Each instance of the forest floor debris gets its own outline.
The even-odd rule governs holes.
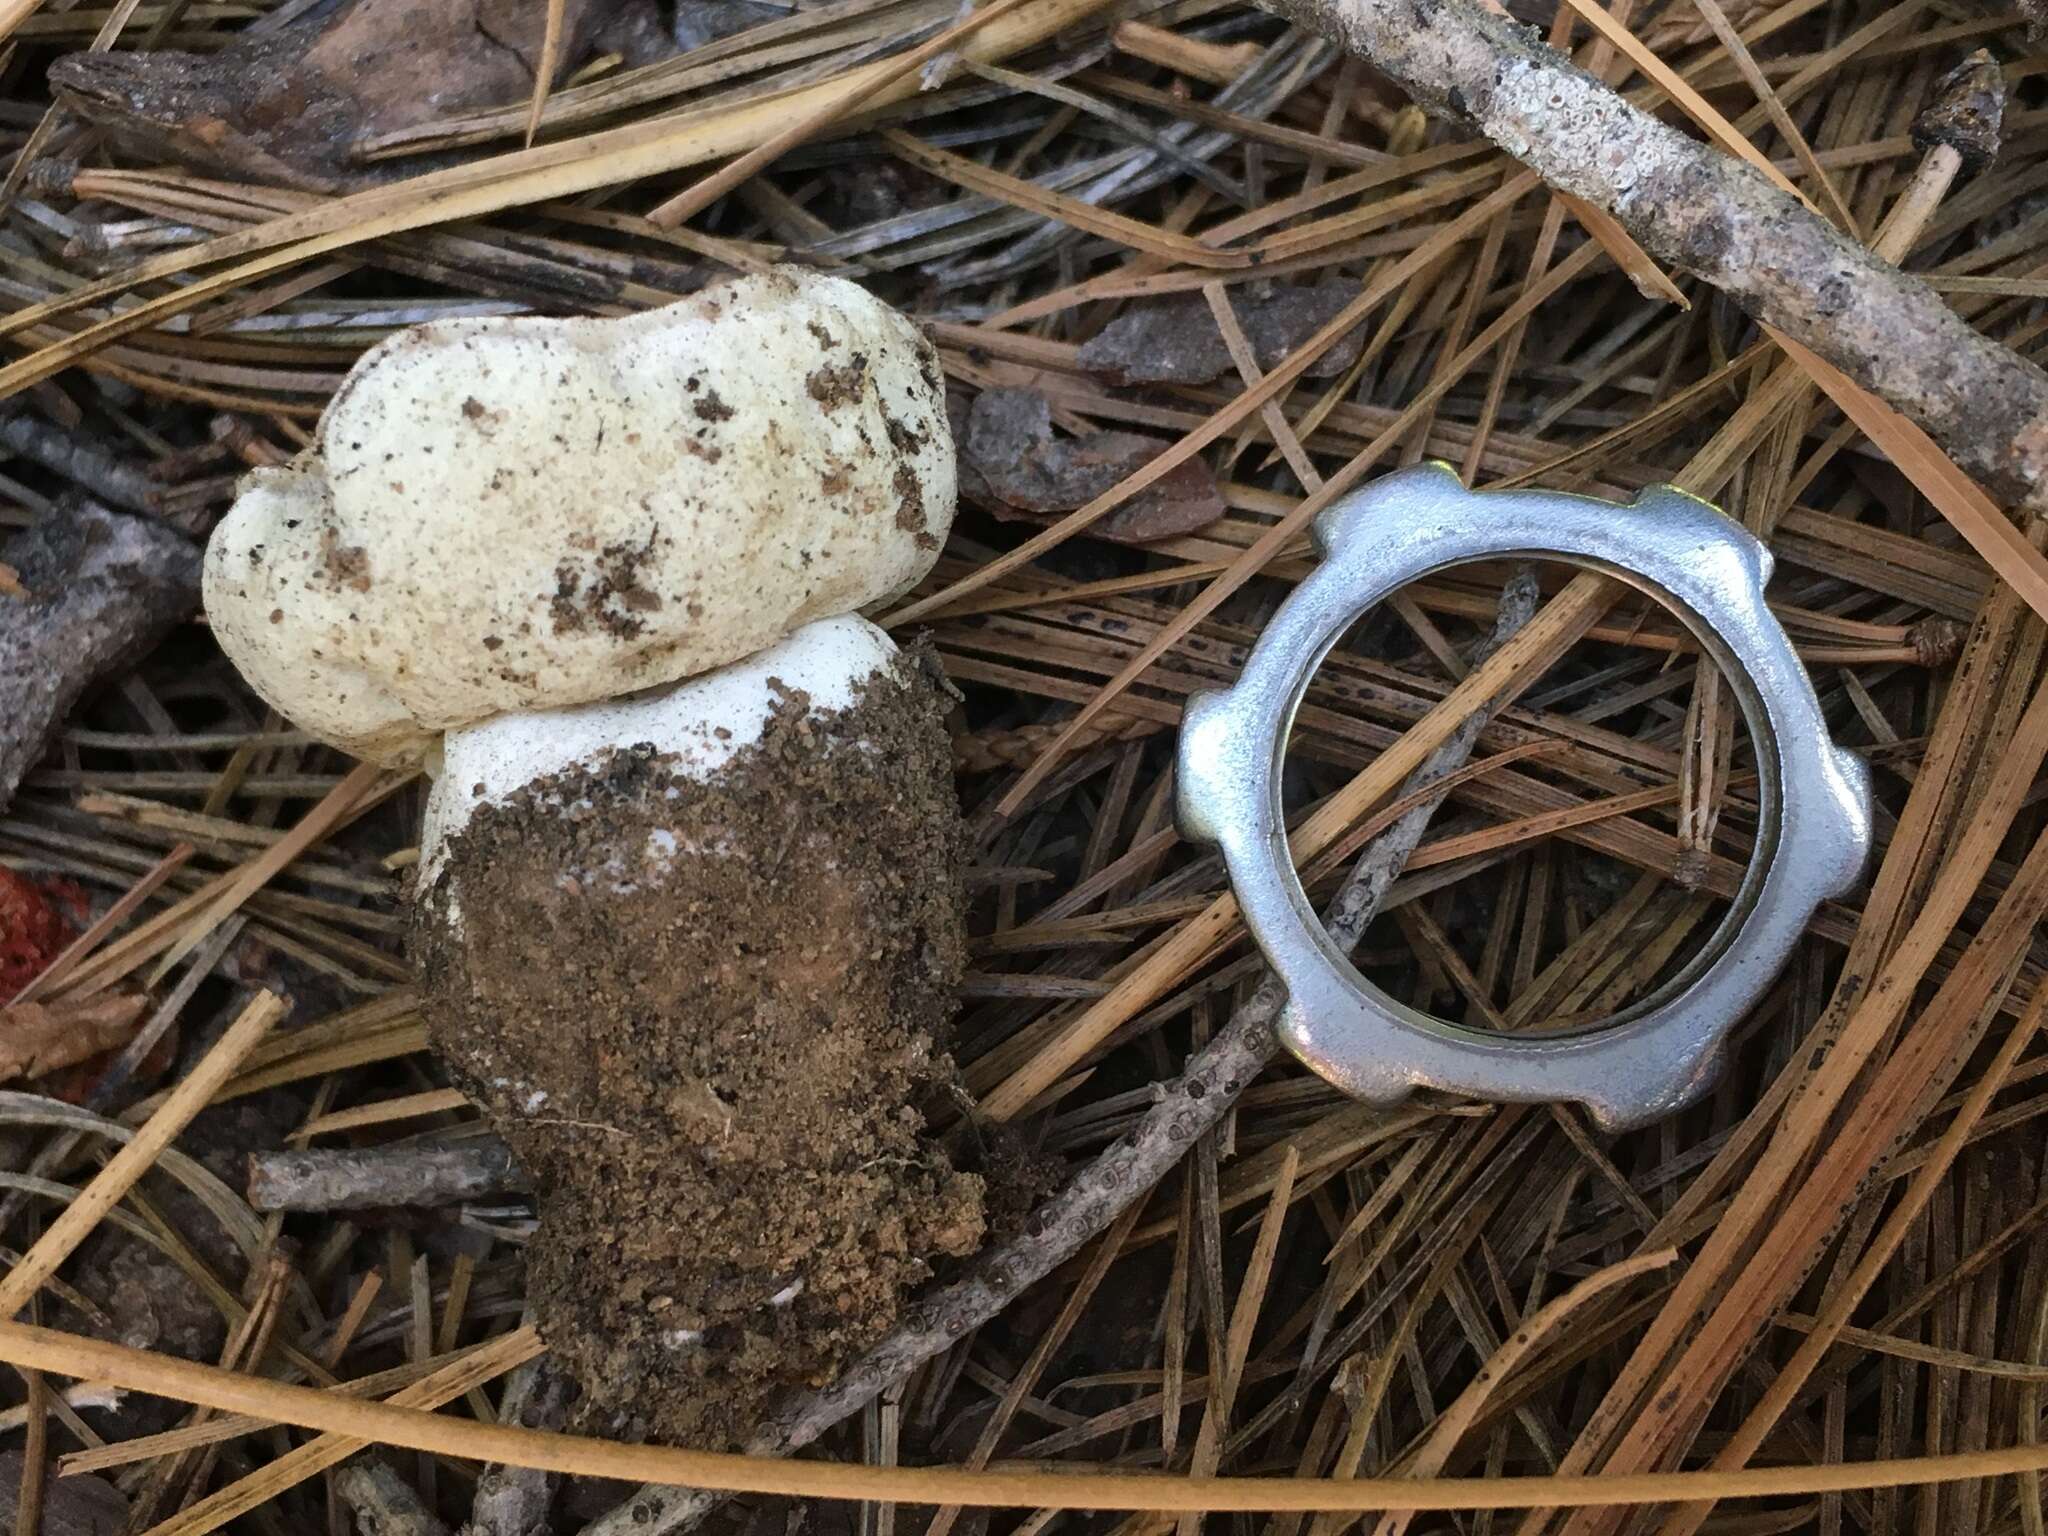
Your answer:
[[[79,1089],[47,1074],[0,1091],[0,1238],[49,1326],[228,1364],[243,1385],[446,1406],[444,1425],[595,1423],[531,1328],[538,1301],[596,1290],[603,1211],[549,1213],[574,1249],[543,1259],[527,1182],[430,1043],[404,935],[423,790],[409,767],[361,771],[266,709],[195,618],[198,546],[247,468],[292,463],[354,361],[400,326],[518,314],[632,314],[788,261],[849,278],[917,320],[942,366],[968,502],[931,575],[877,616],[930,641],[957,694],[930,697],[923,749],[941,777],[940,712],[968,822],[963,1006],[851,1009],[949,1055],[883,1085],[922,1122],[890,1155],[991,1180],[985,1237],[956,1200],[907,1211],[963,1219],[916,1296],[782,1341],[794,1390],[713,1427],[694,1409],[668,1429],[777,1456],[755,1480],[1039,1461],[1113,1471],[1312,1479],[1518,1477],[1712,1468],[1693,1504],[1494,1516],[1529,1536],[1747,1529],[2033,1533],[2042,1424],[2048,1253],[2041,1044],[2045,467],[2042,7],[1935,0],[1564,0],[1106,6],[1095,0],[879,0],[694,6],[662,37],[633,5],[535,5],[501,48],[451,4],[395,31],[390,5],[10,10],[0,373],[0,862],[88,899],[33,950],[13,1024],[143,1030],[148,1050]],[[1308,517],[1344,485],[1429,455],[1473,481],[1625,495],[1660,480],[1718,500],[1774,550],[1773,606],[1878,789],[1880,858],[1868,887],[1823,910],[1708,1101],[1648,1131],[1606,1139],[1572,1113],[1422,1100],[1388,1115],[1346,1101],[1270,1048],[1256,958],[1231,920],[1221,869],[1174,832],[1170,740],[1188,694],[1229,681],[1268,612],[1312,566]],[[1318,909],[1336,897],[1362,972],[1419,1009],[1512,1027],[1609,1015],[1712,930],[1754,849],[1756,758],[1688,635],[1642,597],[1541,568],[1519,696],[1466,729],[1460,699],[1514,571],[1507,563],[1433,573],[1330,654],[1297,715],[1286,783]],[[372,1447],[329,1489],[354,1444],[248,1417],[68,1394],[56,1376],[0,1423],[57,1459],[41,1496],[53,1526],[74,1491],[106,1518],[310,1531],[357,1517],[507,1536],[544,1519],[618,1536],[697,1526],[731,1536],[839,1521],[830,1501],[642,1490]],[[751,1211],[646,1156],[620,1185],[696,1212],[658,1262],[710,1277]],[[39,1239],[165,1105],[198,1115],[76,1248]],[[1066,1520],[1052,1491],[1030,1517],[887,1505],[858,1515],[865,1536]],[[339,61],[310,134],[280,133],[270,114],[320,40]],[[232,1065],[212,1053],[264,987],[286,1016]],[[769,912],[736,894],[731,919],[786,937],[797,900]],[[1282,1517],[1275,1536],[1339,1536],[1335,1516]],[[896,874],[937,880],[911,830]],[[595,1033],[641,1050],[637,1025],[602,1015]],[[1433,787],[1392,770],[1465,759]],[[560,973],[500,968],[539,998]],[[536,838],[507,815],[506,860]],[[1776,1476],[1803,1491],[1739,1504]]]

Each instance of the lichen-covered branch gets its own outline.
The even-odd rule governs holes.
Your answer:
[[[160,517],[168,485],[152,478],[144,468],[119,456],[97,442],[26,413],[0,416],[0,446],[45,468],[85,492],[124,510]]]
[[[2039,510],[2048,509],[2048,373],[1967,325],[1932,289],[1878,258],[1744,163],[1659,121],[1543,43],[1533,31],[1465,0],[1258,0],[1267,9],[1369,61],[1408,89],[1425,107],[1468,123],[1559,190],[1607,210],[1648,252],[1713,284],[1757,318],[1810,348],[1924,428],[1962,465],[2001,495]]]
[[[335,1490],[355,1515],[356,1530],[363,1536],[448,1536],[448,1528],[425,1504],[418,1493],[386,1463],[373,1457],[351,1464],[336,1475]]]
[[[548,1515],[560,1476],[541,1469],[492,1463],[479,1477],[470,1518],[460,1536],[541,1536],[550,1529]],[[578,1390],[574,1381],[554,1360],[544,1355],[517,1369],[508,1380],[500,1408],[500,1422],[531,1429],[560,1430]]]
[[[165,526],[86,503],[54,512],[0,548],[7,590],[0,591],[0,811],[74,703],[100,678],[143,653],[198,606],[200,550],[187,539]]]
[[[286,1149],[250,1154],[247,1197],[255,1210],[333,1210],[446,1205],[530,1188],[506,1144],[495,1137],[476,1137],[445,1145],[415,1144],[353,1149]]]

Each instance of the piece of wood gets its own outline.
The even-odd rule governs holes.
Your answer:
[[[264,1151],[250,1155],[247,1197],[257,1211],[323,1211],[447,1205],[489,1196],[525,1191],[531,1187],[505,1143],[495,1136],[479,1136],[445,1144],[404,1144],[375,1148]]]
[[[1923,428],[1964,468],[2015,501],[2048,511],[2048,456],[2037,446],[2048,430],[2048,373],[1965,323],[1924,283],[1888,264],[1806,207],[1778,176],[1706,147],[1640,109],[1511,22],[1467,4],[1410,5],[1404,0],[1260,0],[1267,8],[1369,60],[1438,113],[1467,122],[1561,190],[1613,215],[1650,254],[1703,278]],[[1573,0],[1581,14],[1607,16],[1589,0]]]
[[[532,1536],[547,1529],[547,1518],[560,1478],[547,1470],[493,1463],[480,1474],[469,1519],[461,1536]],[[546,1355],[519,1368],[508,1379],[498,1412],[498,1421],[537,1430],[560,1430],[579,1391],[571,1378]]]
[[[0,810],[4,810],[27,771],[40,759],[50,737],[81,697],[116,669],[138,658],[197,608],[201,552],[190,540],[165,525],[86,502],[55,510],[0,548],[22,595],[0,594]]]
[[[335,1489],[354,1515],[359,1536],[448,1536],[448,1527],[425,1504],[419,1495],[388,1463],[373,1455],[363,1458],[335,1474]]]

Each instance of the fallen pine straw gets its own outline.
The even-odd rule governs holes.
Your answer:
[[[206,264],[260,251],[252,260],[142,301],[0,369],[0,398],[5,398],[87,357],[106,343],[184,313],[210,298],[245,287],[256,279],[369,240],[673,171],[772,142],[796,114],[804,123],[849,101],[884,103],[915,89],[891,59],[860,67],[844,77],[744,109],[629,126],[451,168],[280,217],[121,274],[108,282],[85,285],[45,304],[13,312],[0,321],[0,338],[127,290],[137,282],[177,275]],[[996,0],[960,49],[970,59],[996,61],[1090,15],[1108,0]]]
[[[151,1167],[282,1013],[283,1002],[273,993],[261,992],[133,1137],[125,1143],[47,1229],[25,1256],[0,1279],[0,1317],[13,1317],[26,1307],[41,1286]]]
[[[579,1476],[782,1496],[1005,1508],[1202,1512],[1338,1512],[1603,1507],[1695,1500],[1776,1497],[1950,1482],[2048,1471],[2048,1444],[1932,1456],[1721,1472],[1409,1480],[1159,1476],[1141,1473],[845,1465],[619,1443],[577,1435],[487,1424],[270,1381],[53,1329],[0,1323],[0,1361],[58,1376],[100,1382],[226,1413],[244,1414],[363,1442]]]
[[[1570,0],[1521,69],[1555,71],[1579,105],[1658,116],[1714,184],[1763,188],[1803,245],[1756,233],[1690,253],[1652,238],[1668,183],[1634,194],[1593,158],[1483,139],[1492,72],[1464,81],[1465,120],[1428,119],[1369,64],[1246,3],[1110,9],[1090,0],[827,0],[643,68],[610,59],[549,89],[528,151],[537,93],[357,139],[353,165],[403,180],[330,196],[112,136],[28,142],[9,181],[6,318],[23,378],[78,361],[126,390],[63,374],[12,400],[0,519],[22,526],[76,491],[205,530],[247,467],[288,461],[354,359],[402,325],[502,313],[632,313],[787,260],[850,276],[926,326],[968,425],[995,391],[1035,391],[1061,444],[1122,433],[1141,449],[1020,513],[967,506],[932,576],[898,601],[964,692],[954,752],[977,843],[969,892],[974,977],[950,1048],[963,1092],[929,1112],[974,1173],[1044,1172],[1023,1226],[910,1297],[877,1345],[735,1434],[751,1453],[1011,1472],[1069,1458],[1146,1505],[1251,1497],[1263,1484],[1153,1475],[1257,1472],[1314,1499],[1374,1497],[1364,1479],[1466,1473],[1496,1500],[1558,1500],[1582,1474],[1598,1493],[1491,1527],[1616,1531],[1615,1498],[1664,1489],[1626,1528],[1678,1533],[1767,1482],[1628,1484],[1613,1477],[1753,1462],[1809,1491],[1775,1508],[1721,1509],[1706,1528],[2042,1535],[2038,1473],[1916,1461],[1941,1490],[1903,1496],[1870,1469],[2038,1439],[2048,1335],[2041,833],[2043,523],[2012,517],[1955,434],[2015,438],[1996,390],[1928,437],[1866,391],[1950,361],[1920,330],[1846,337],[1823,304],[1781,342],[1726,299],[1759,283],[1828,298],[1812,206],[1855,241],[1851,317],[1878,291],[1937,295],[1966,360],[2026,371],[2047,350],[2040,61],[2012,15],[1933,0]],[[1600,1137],[1574,1111],[1416,1098],[1391,1114],[1350,1103],[1238,1022],[1270,1002],[1216,857],[1174,830],[1172,734],[1190,695],[1231,681],[1271,608],[1315,566],[1305,520],[1353,480],[1430,456],[1478,487],[1532,484],[1620,501],[1659,481],[1717,499],[1774,551],[1772,597],[1840,741],[1874,769],[1882,861],[1871,884],[1824,906],[1702,1102],[1645,1132]],[[262,984],[301,1003],[210,1095],[271,1141],[397,1160],[468,1112],[429,1048],[400,948],[411,808],[385,779],[339,814],[351,765],[264,713],[192,627],[81,702],[0,821],[0,859],[120,904],[34,984],[33,1004],[107,1006],[161,970],[149,1022],[203,1041]],[[1402,1003],[1491,1028],[1586,1024],[1629,1004],[1704,940],[1758,847],[1757,754],[1682,627],[1632,594],[1590,595],[1547,566],[1537,581],[1575,641],[1472,739],[1430,840],[1385,881],[1359,964]],[[461,1252],[403,1222],[298,1214],[289,1322],[252,1375],[394,1394],[475,1351],[527,1349],[531,1204],[496,1194],[426,1218],[462,1228]],[[1510,562],[1421,581],[1328,656],[1295,720],[1288,809],[1309,900],[1324,905],[1360,843],[1415,804],[1392,775],[1442,730]],[[146,1178],[40,1293],[66,1329],[107,1333],[101,1251],[139,1244],[235,1336],[251,1336],[243,1285],[278,1262],[245,1199],[169,1148],[154,1169],[197,1193],[236,1245],[215,1257]],[[190,1486],[138,1519],[319,1529],[327,1442],[261,1481],[244,1474],[300,1437],[251,1415],[110,1446],[106,1467],[178,1449]],[[19,1249],[181,1085],[142,1074],[104,1116],[0,1094],[32,1161],[0,1180]],[[122,55],[217,52],[290,5],[42,11],[12,39],[31,84],[45,52],[108,38]],[[2009,72],[2002,151],[1982,170],[1914,140],[1978,47]],[[735,1531],[779,1512],[643,1486],[586,1536]],[[1494,5],[1334,0],[1407,44]],[[451,1525],[466,1514],[468,1471],[394,1453],[389,1461]],[[1019,1536],[1039,1536],[1085,1485],[1046,1475]],[[1015,486],[1020,465],[960,434],[962,463]],[[521,1422],[516,1394],[469,1386],[477,1419]],[[1281,1516],[1267,1536],[1339,1536],[1349,1519]],[[1437,1501],[1460,1483],[1380,1491],[1386,1509]],[[868,1536],[924,1524],[892,1501]],[[568,67],[578,9],[550,6]],[[748,1463],[751,1480],[847,1475]]]

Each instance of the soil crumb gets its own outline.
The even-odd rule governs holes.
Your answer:
[[[780,1389],[820,1383],[885,1332],[937,1257],[969,1254],[983,1238],[983,1186],[926,1136],[919,1106],[953,1071],[941,1048],[964,963],[961,830],[938,689],[918,655],[904,655],[842,711],[816,711],[799,691],[784,694],[764,735],[707,782],[688,777],[650,747],[617,752],[596,768],[558,776],[474,814],[416,913],[414,936],[435,1044],[507,1137],[538,1185],[540,1228],[528,1250],[530,1292],[549,1348],[586,1389],[586,1425],[709,1449],[738,1445]]]

